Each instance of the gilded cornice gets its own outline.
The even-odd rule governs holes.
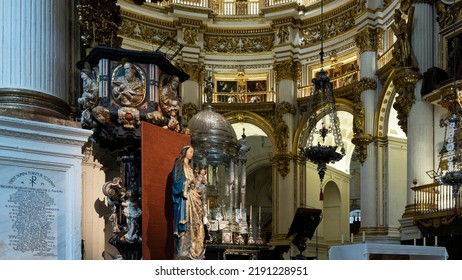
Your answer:
[[[279,82],[285,79],[290,80],[299,80],[299,79],[301,75],[301,63],[297,61],[298,62],[296,62],[292,60],[287,60],[283,61],[274,63],[275,76],[276,82]]]
[[[122,17],[125,18],[131,19],[138,22],[147,24],[148,25],[153,25],[161,27],[165,27],[171,29],[175,29],[175,23],[170,21],[161,20],[152,16],[148,16],[135,13],[134,12],[122,9],[121,12]]]
[[[206,72],[204,64],[198,63],[181,61],[177,61],[179,62],[176,62],[176,66],[181,69],[190,76],[190,80],[194,81],[200,84],[204,81]]]
[[[273,20],[272,25],[272,26],[285,25],[298,25],[300,24],[300,20],[296,19],[292,17],[286,17],[284,18],[280,18]]]
[[[290,9],[294,9],[298,11],[302,11],[303,9],[304,8],[297,3],[295,2],[290,2],[280,5],[273,5],[275,6],[264,7],[260,9],[263,14],[278,13],[276,12],[286,11]]]
[[[361,6],[359,7],[365,8],[365,1],[351,1],[344,5],[323,13],[323,19],[324,21],[329,20],[334,20],[331,18],[337,18],[350,10],[356,11],[358,7],[358,3],[356,2],[360,2]],[[321,21],[321,15],[313,17],[311,17],[302,21],[302,25],[305,26],[313,25],[317,24],[318,26]]]
[[[193,6],[181,4],[172,3],[174,4],[170,4],[167,8],[173,12],[174,10],[178,10],[182,11],[191,12],[195,14],[199,14],[212,15],[213,11],[211,9],[197,6]]]
[[[368,51],[373,52],[377,52],[378,49],[377,30],[369,27],[366,27],[360,31],[355,37],[355,41],[357,46],[360,50],[360,54],[361,53]]]
[[[202,22],[201,20],[197,20],[185,18],[178,18],[178,20],[174,20],[173,24],[175,25],[173,26],[179,26],[177,25],[186,26],[193,26],[198,27],[202,26]]]
[[[210,36],[215,35],[263,35],[274,34],[274,30],[271,28],[260,28],[256,29],[242,28],[212,28],[208,27],[205,31],[206,35]]]

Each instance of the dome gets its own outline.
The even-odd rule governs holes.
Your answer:
[[[225,164],[232,158],[236,157],[239,147],[236,135],[230,123],[220,114],[214,111],[211,106],[206,106],[202,111],[192,117],[188,123],[188,127],[191,132],[191,145],[195,148],[194,161],[204,161],[204,155],[206,155],[207,164]]]

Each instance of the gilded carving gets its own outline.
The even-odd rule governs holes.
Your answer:
[[[367,77],[363,77],[362,79],[355,84],[355,86],[354,90],[356,94],[360,94],[365,91],[368,90],[375,90],[377,87],[377,81],[372,78]]]
[[[441,28],[443,28],[452,24],[453,24],[456,19],[458,14],[459,14],[461,7],[460,5],[455,5],[449,6],[445,4],[441,1],[437,1],[435,5],[437,14],[437,20],[440,27]]]
[[[289,173],[290,169],[290,163],[293,158],[293,156],[289,153],[279,153],[270,160],[275,164],[278,171],[284,179],[284,177]]]
[[[300,62],[296,62],[292,60],[284,60],[286,61],[276,62],[273,67],[275,71],[275,78],[277,82],[281,82],[280,81],[285,79],[290,80],[299,80],[299,79],[301,75],[301,66]]]
[[[418,63],[411,46],[412,25],[414,12],[414,7],[410,7],[409,9],[403,9],[403,11],[396,9],[394,16],[394,24],[390,25],[393,32],[397,39],[394,45],[394,50],[393,48],[392,54],[395,60],[397,66],[418,68]],[[406,22],[405,17],[408,17]],[[406,10],[409,12],[405,13]]]
[[[140,113],[137,109],[128,107],[121,107],[118,111],[118,123],[122,125],[125,129],[133,130],[134,129],[140,125]]]
[[[324,40],[331,38],[346,32],[353,28],[355,25],[355,19],[356,11],[352,10],[348,12],[340,15],[336,17],[323,22],[323,34]],[[302,45],[312,45],[318,43],[321,39],[321,28],[319,23],[315,25],[302,29]]]
[[[201,83],[205,78],[206,72],[205,67],[203,64],[199,63],[182,61],[178,61],[176,64],[177,67],[181,69],[190,76],[189,80],[196,81],[194,82]]]
[[[288,26],[281,26],[277,31],[277,36],[279,40],[279,44],[281,44],[285,43],[289,41],[290,31]]]
[[[273,47],[274,37],[274,33],[270,34],[255,36],[224,36],[208,35],[204,36],[204,47],[205,51],[211,52],[230,53],[247,53],[264,52],[271,51]]]
[[[421,74],[416,71],[416,69],[410,68],[400,68],[395,74],[393,81],[396,91],[398,95],[395,102],[393,106],[397,111],[398,124],[405,133],[407,133],[407,118],[412,106],[415,102],[415,97],[414,92],[416,83],[421,79]]]
[[[199,112],[199,111],[198,107],[194,104],[190,102],[182,105],[182,117],[187,119],[184,120],[187,122],[191,119],[192,115],[193,116]]]
[[[93,47],[100,45],[114,47],[120,47],[122,43],[122,38],[117,36],[119,28],[122,22],[120,14],[120,8],[117,4],[116,6],[117,0],[97,0],[99,1],[91,0],[79,0],[79,4],[76,6],[78,15],[78,21],[82,29],[82,33],[81,37],[83,45],[87,47]]]
[[[355,152],[356,152],[356,156],[362,165],[364,163],[367,157],[367,146],[372,142],[373,138],[370,134],[364,133],[357,133],[356,135],[355,133],[351,141],[356,147]]]
[[[124,18],[119,31],[119,35],[124,37],[131,38],[139,40],[150,43],[160,44],[166,39],[170,37],[174,38],[177,34],[176,35],[176,30],[169,30],[164,27],[166,26],[159,27],[151,26],[128,19]]]
[[[190,27],[185,27],[183,30],[183,39],[186,44],[190,45],[195,46],[198,41],[198,32],[199,34],[198,28]]]
[[[375,52],[376,52],[378,48],[377,41],[378,43],[377,36],[377,29],[373,29],[369,27],[366,27],[355,36],[355,41],[358,48],[360,49],[360,53],[368,51]]]

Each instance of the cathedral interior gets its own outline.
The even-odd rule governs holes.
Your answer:
[[[447,259],[462,259],[462,219],[460,187],[462,183],[461,139],[462,41],[462,1],[458,0],[161,0],[25,0],[0,3],[1,40],[0,113],[0,222],[0,259],[67,259],[72,260],[171,259],[173,231],[171,227],[169,174],[183,144],[194,146],[194,167],[205,166],[208,184],[204,201],[206,259],[333,259],[333,249],[356,246],[413,246],[423,251],[443,248]],[[397,254],[375,258],[410,259]],[[128,215],[129,208],[139,215]]]

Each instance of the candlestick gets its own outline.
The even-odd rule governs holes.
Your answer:
[[[416,246],[416,239],[414,237],[413,241],[413,245]]]
[[[426,237],[423,237],[423,246],[426,246]]]
[[[435,239],[434,246],[438,246],[438,236],[435,236]]]
[[[341,243],[343,246],[344,242],[344,236],[342,233],[341,238]]]
[[[362,235],[362,242],[365,243],[365,233],[363,230]]]
[[[250,213],[249,218],[250,216],[250,223],[252,220],[252,205],[250,205],[249,209],[250,207]]]
[[[353,233],[351,233],[350,240],[351,243],[354,243],[354,237]]]

